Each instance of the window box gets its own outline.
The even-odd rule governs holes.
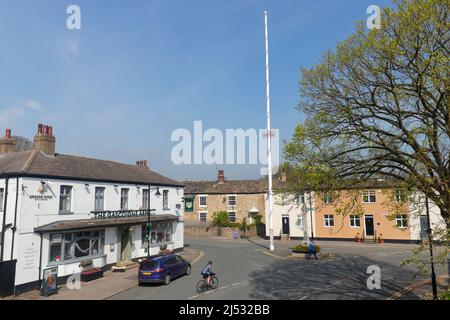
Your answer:
[[[103,269],[99,268],[93,268],[93,269],[86,271],[81,272],[80,279],[83,282],[87,282],[98,279],[103,277]]]

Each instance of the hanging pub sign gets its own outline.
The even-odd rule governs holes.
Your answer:
[[[194,210],[194,196],[185,196],[184,198],[185,208],[185,212],[193,212]]]
[[[56,267],[51,267],[53,268],[44,269],[43,274],[41,289],[41,295],[45,296],[49,296],[53,294],[57,294],[58,293],[57,280],[58,268]]]

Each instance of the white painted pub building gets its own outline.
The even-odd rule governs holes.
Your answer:
[[[182,184],[148,169],[146,161],[139,161],[132,165],[55,153],[55,140],[51,127],[39,125],[34,141],[34,150],[17,152],[15,142],[9,129],[0,141],[0,264],[15,261],[14,290],[15,294],[39,287],[44,269],[57,266],[59,280],[63,281],[65,277],[80,272],[80,261],[92,260],[95,267],[107,269],[121,261],[131,261],[149,255],[157,255],[163,247],[175,251],[183,249],[183,209],[182,202],[184,189]]]

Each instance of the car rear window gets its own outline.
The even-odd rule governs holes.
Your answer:
[[[142,268],[151,269],[149,268],[154,268],[158,267],[159,263],[158,261],[144,261],[141,266]]]

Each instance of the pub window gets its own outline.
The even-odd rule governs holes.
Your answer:
[[[327,227],[333,227],[334,225],[334,215],[325,215],[324,218],[324,226]]]
[[[95,206],[94,210],[97,211],[103,211],[104,209],[104,200],[105,188],[103,187],[96,187],[95,190]]]
[[[71,212],[72,192],[72,186],[64,186],[64,185],[60,187],[60,200],[59,211],[62,212]]]
[[[122,210],[128,210],[128,199],[129,189],[126,188],[122,188],[121,191],[120,208]]]
[[[228,214],[229,222],[234,223],[236,222],[236,212],[228,212]]]
[[[236,196],[234,195],[228,195],[228,206],[236,206]]]
[[[171,222],[152,222],[150,229],[150,233],[151,245],[159,245],[171,242]],[[147,224],[142,224],[141,238],[142,240],[142,246],[147,245],[148,232],[147,229]]]
[[[363,203],[375,203],[376,201],[376,195],[375,191],[371,190],[365,190],[367,191],[363,191]]]
[[[406,192],[402,190],[396,190],[395,193],[395,201],[398,203],[402,203],[406,202]]]
[[[50,234],[49,262],[67,262],[100,255],[104,253],[104,230],[95,230],[93,231],[63,233]]]
[[[350,215],[350,226],[353,227],[360,227],[360,217],[357,215]]]
[[[168,198],[169,190],[163,190],[163,208],[164,210],[168,210],[169,209]]]
[[[199,220],[203,222],[206,222],[207,220],[207,212],[199,212]]]
[[[0,188],[0,211],[3,211],[4,194],[4,188]]]
[[[199,206],[202,207],[206,207],[207,205],[207,196],[205,195],[200,195],[199,198]]]
[[[144,210],[148,209],[149,194],[149,190],[147,189],[143,189],[142,192],[142,207]]]

